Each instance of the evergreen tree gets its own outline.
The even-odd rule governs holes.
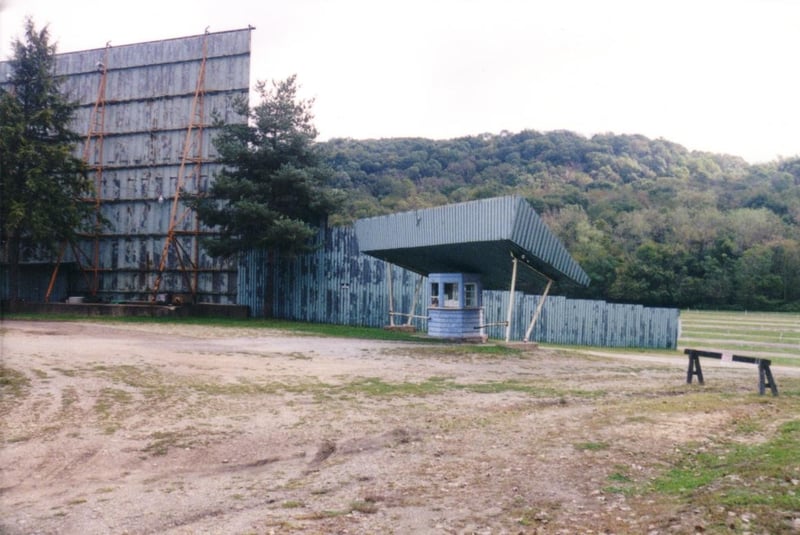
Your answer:
[[[24,41],[14,40],[10,79],[6,87],[0,90],[0,237],[3,243],[3,255],[9,271],[9,297],[12,301],[18,299],[18,286],[22,247],[27,243],[53,252],[60,243],[73,239],[87,221],[93,207],[83,200],[93,192],[82,161],[73,155],[79,136],[69,129],[76,106],[62,94],[54,70],[56,46],[49,43],[48,28],[37,31],[31,18],[26,20]]]
[[[268,84],[260,81],[256,87],[262,101],[251,110],[246,102],[239,102],[239,112],[249,118],[248,124],[227,124],[214,142],[225,169],[217,175],[207,194],[194,200],[193,205],[203,223],[218,233],[204,240],[204,245],[211,256],[230,257],[250,249],[267,249],[293,254],[310,250],[316,227],[322,223],[336,204],[336,195],[325,185],[331,174],[329,168],[323,165],[314,142],[318,132],[312,123],[311,100],[298,100],[295,75],[285,80]]]

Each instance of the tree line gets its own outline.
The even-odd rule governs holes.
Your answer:
[[[736,156],[690,151],[675,142],[635,135],[604,134],[587,137],[568,131],[540,132],[529,130],[440,140],[417,138],[367,140],[335,139],[319,144],[331,171],[331,186],[348,192],[342,207],[331,216],[334,223],[347,223],[357,218],[509,194],[525,196],[593,280],[588,289],[564,287],[560,291],[573,297],[597,298],[655,306],[773,310],[800,310],[800,157],[752,165]]]

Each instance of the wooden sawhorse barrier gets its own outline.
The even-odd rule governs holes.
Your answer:
[[[687,348],[683,352],[689,356],[689,365],[687,373],[687,382],[689,385],[692,381],[692,377],[696,375],[700,384],[704,384],[703,374],[700,364],[699,357],[704,357],[736,362],[741,362],[755,364],[758,366],[759,374],[759,394],[764,395],[767,387],[770,389],[773,396],[778,396],[778,390],[770,369],[771,361],[767,359],[762,359],[753,357],[734,355],[727,356],[722,353]]]

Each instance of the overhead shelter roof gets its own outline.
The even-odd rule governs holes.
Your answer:
[[[506,196],[357,220],[355,224],[356,237],[361,252],[423,275],[452,272],[480,274],[485,289],[508,289],[512,271],[512,255],[540,273],[558,282],[569,282],[584,286],[590,283],[589,277],[569,254],[563,245],[544,223],[529,203],[519,196]],[[543,278],[531,270],[519,269],[517,287],[524,291],[535,291],[541,287]]]

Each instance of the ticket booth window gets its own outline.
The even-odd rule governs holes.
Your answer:
[[[459,302],[458,283],[444,283],[444,306],[448,308],[459,308]]]
[[[465,283],[465,307],[478,307],[477,284],[473,283]]]
[[[431,285],[431,293],[430,291],[431,299],[431,307],[439,307],[439,283],[434,281]]]

